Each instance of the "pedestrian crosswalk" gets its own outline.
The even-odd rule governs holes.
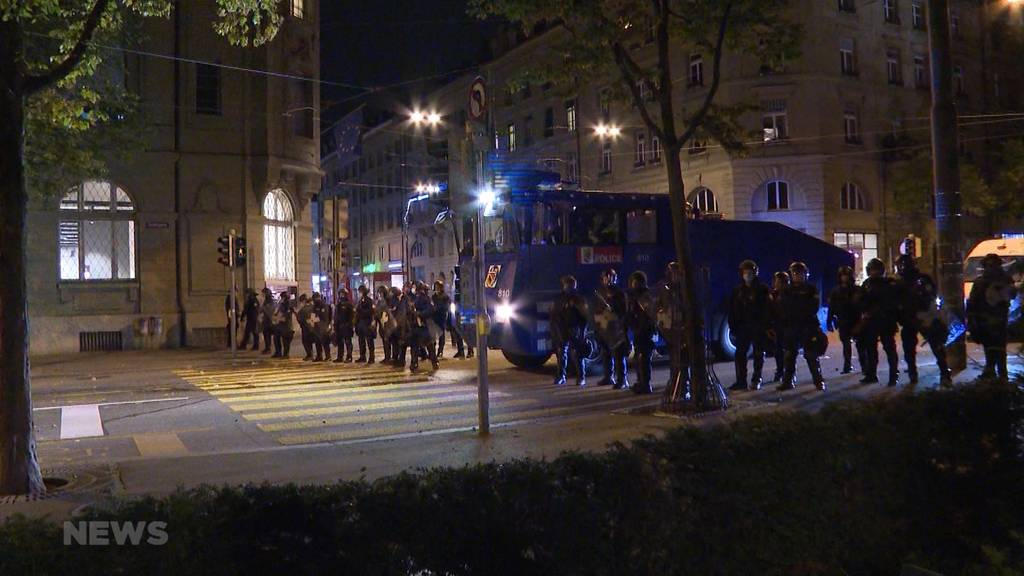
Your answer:
[[[381,366],[352,364],[315,364],[286,362],[260,362],[241,367],[178,370],[177,375],[213,397],[283,445],[294,445],[327,442],[341,442],[472,428],[477,422],[477,392],[474,385]],[[534,383],[497,386],[490,393],[491,421],[496,425],[544,418],[568,416],[584,410],[612,410],[650,403],[652,399],[605,388],[556,388],[549,385]]]

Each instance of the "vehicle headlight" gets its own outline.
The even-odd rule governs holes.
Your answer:
[[[449,306],[449,311],[451,314],[455,314],[456,312],[456,307],[455,303],[451,303]]]
[[[495,307],[495,322],[502,323],[509,322],[513,315],[513,308],[511,304],[507,302],[502,302]]]

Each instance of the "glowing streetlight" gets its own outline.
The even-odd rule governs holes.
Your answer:
[[[422,112],[417,110],[412,112],[410,116],[410,121],[415,124],[421,124],[425,119],[425,114]]]
[[[441,115],[437,112],[430,112],[427,117],[427,122],[432,125],[440,124],[441,119]]]
[[[595,126],[594,131],[595,135],[602,139],[607,138],[616,138],[622,133],[619,127],[612,125],[598,124],[600,125]]]
[[[423,112],[425,111],[415,110],[410,114],[409,119],[413,124],[420,125],[424,124],[432,126],[436,126],[440,124],[442,120],[442,115],[436,111]]]

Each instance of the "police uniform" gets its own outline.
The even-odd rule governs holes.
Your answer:
[[[306,294],[302,294],[298,299],[298,304],[296,310],[296,317],[300,330],[300,339],[305,352],[304,361],[309,361],[313,359],[313,335],[311,329],[311,318],[313,314],[312,305]]]
[[[580,387],[585,385],[586,358],[589,352],[585,334],[587,325],[587,304],[578,292],[573,278],[571,285],[567,285],[563,278],[563,289],[554,302],[551,314],[551,325],[553,346],[558,366],[558,372],[554,381],[556,385],[564,385],[570,361],[577,374],[577,383]]]
[[[852,373],[853,332],[855,327],[860,319],[860,309],[862,297],[862,289],[855,283],[852,270],[848,267],[842,267],[838,273],[837,284],[830,293],[828,298],[827,327],[830,331],[837,331],[842,345],[843,355],[843,363],[842,374]],[[842,278],[845,274],[850,280],[845,284]],[[858,349],[859,360],[863,365],[863,359]]]
[[[355,309],[347,290],[342,289],[335,309],[334,322],[335,343],[338,349],[334,362],[352,362],[353,343],[352,342],[354,329]]]
[[[796,356],[801,347],[815,386],[820,390],[825,389],[819,358],[826,352],[827,340],[820,327],[817,315],[820,303],[818,289],[807,281],[799,282],[795,281],[782,292],[780,304],[782,315],[783,344],[785,349],[785,368],[783,382],[779,389],[791,389],[795,387]],[[796,275],[795,265],[790,267],[791,275]]]
[[[431,366],[435,370],[439,368],[436,351],[436,336],[437,332],[434,326],[434,307],[432,299],[424,284],[417,291],[413,299],[413,304],[411,308],[413,315],[411,319],[413,328],[412,333],[413,346],[411,354],[410,369],[417,370],[421,351],[425,349],[427,358],[431,362]]]
[[[290,353],[290,348],[294,335],[293,321],[294,317],[294,311],[290,297],[287,292],[283,292],[276,310],[273,316],[274,346],[274,357],[283,358],[288,358]]]
[[[902,328],[900,333],[904,360],[906,364],[910,383],[914,384],[918,382],[918,371],[916,361],[916,351],[918,344],[918,334],[923,336],[931,349],[936,360],[942,381],[949,382],[951,375],[947,361],[945,345],[948,332],[948,328],[941,318],[936,301],[938,290],[932,278],[918,270],[912,257],[904,254],[896,264],[900,272],[897,281],[901,307],[900,323]]]
[[[410,332],[409,311],[410,304],[408,300],[408,295],[402,290],[394,288],[392,293],[391,312],[395,320],[395,327],[391,334],[392,348],[392,358],[393,364],[397,367],[404,367],[406,358],[406,351],[408,336]]]
[[[333,314],[331,306],[327,303],[319,293],[314,295],[312,304],[311,327],[312,339],[316,354],[315,361],[329,361],[331,356],[331,327]]]
[[[263,291],[263,301],[260,307],[260,325],[264,341],[264,345],[263,354],[270,354],[273,342],[274,331],[273,326],[273,320],[276,310],[276,306],[272,292],[265,288]]]
[[[788,272],[780,271],[773,274],[773,286],[769,293],[768,314],[768,327],[767,334],[771,353],[776,363],[776,367],[772,382],[777,383],[783,379],[785,363],[785,350],[782,333],[783,315],[781,304],[783,290],[790,285]],[[781,286],[777,286],[779,282],[783,282]]]
[[[983,377],[998,377],[1004,380],[1008,378],[1007,359],[1008,324],[1010,303],[1016,296],[1016,289],[1011,277],[1003,270],[1001,260],[997,255],[991,254],[986,256],[983,262],[984,268],[982,274],[975,279],[967,303],[967,312],[968,328],[972,339],[983,346],[985,355],[985,364]]]
[[[862,318],[857,331],[858,340],[865,355],[864,362],[864,377],[862,383],[878,383],[877,372],[879,360],[878,344],[880,340],[887,358],[889,370],[889,386],[895,386],[899,381],[898,356],[895,341],[897,322],[900,312],[899,290],[894,280],[882,275],[870,276],[873,263],[884,272],[884,264],[876,259],[868,264],[869,277],[863,282]]]
[[[638,376],[632,390],[638,394],[649,394],[653,392],[651,379],[653,368],[654,337],[657,331],[657,305],[654,297],[648,287],[646,276],[641,272],[634,272],[630,277],[628,287],[626,309],[626,322],[628,329],[632,334],[634,354],[634,362]]]
[[[371,364],[375,362],[375,340],[377,329],[375,323],[375,305],[364,285],[360,290],[361,295],[355,309],[356,333],[358,340],[359,356],[356,362],[362,363],[367,362]]]
[[[381,286],[376,291],[377,298],[374,303],[374,314],[382,344],[383,352],[383,356],[381,363],[392,363],[393,343],[391,337],[396,327],[396,322],[392,314],[391,298],[389,290],[385,287]]]
[[[752,349],[753,360],[753,373],[749,383],[751,389],[761,389],[765,342],[769,319],[769,288],[757,278],[757,268],[753,262],[747,261],[741,267],[741,273],[750,269],[754,275],[750,285],[743,281],[733,290],[729,302],[727,322],[736,345],[735,364],[736,383],[730,388],[734,390],[747,390],[747,352]]]
[[[434,293],[431,296],[432,303],[434,310],[433,321],[438,328],[437,347],[436,351],[438,359],[442,359],[445,345],[445,331],[449,328],[450,322],[450,313],[451,299],[444,290],[444,284],[436,281]],[[454,333],[452,339],[455,346],[460,349],[462,348],[455,342]]]
[[[604,365],[604,376],[599,385],[612,385],[616,388],[628,388],[627,374],[628,370],[627,363],[630,345],[627,333],[626,316],[627,301],[625,292],[618,286],[613,283],[607,283],[596,289],[593,309],[594,323]],[[614,271],[609,270],[604,273],[614,275]]]
[[[242,312],[242,316],[244,320],[243,337],[240,347],[242,349],[247,348],[251,336],[252,339],[252,350],[255,351],[259,349],[259,312],[260,306],[259,301],[255,292],[249,289]]]

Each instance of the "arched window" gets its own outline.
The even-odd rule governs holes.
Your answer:
[[[263,212],[265,220],[264,229],[264,271],[266,280],[289,281],[295,281],[295,261],[294,214],[292,205],[286,193],[280,189],[276,189],[269,192],[266,196],[263,203]]]
[[[859,187],[854,182],[847,182],[842,185],[840,201],[840,208],[844,210],[863,211],[867,209],[863,195]]]
[[[73,281],[136,280],[136,267],[135,206],[128,194],[121,187],[106,181],[86,181],[67,192],[60,202],[59,211],[58,238],[60,273],[60,280]]]
[[[788,210],[790,206],[790,201],[788,183],[784,181],[776,180],[767,182],[765,186],[767,204],[766,209],[770,211],[783,210]]]
[[[704,187],[696,188],[691,196],[691,202],[696,209],[703,213],[718,213],[720,212],[716,197],[711,189]]]

